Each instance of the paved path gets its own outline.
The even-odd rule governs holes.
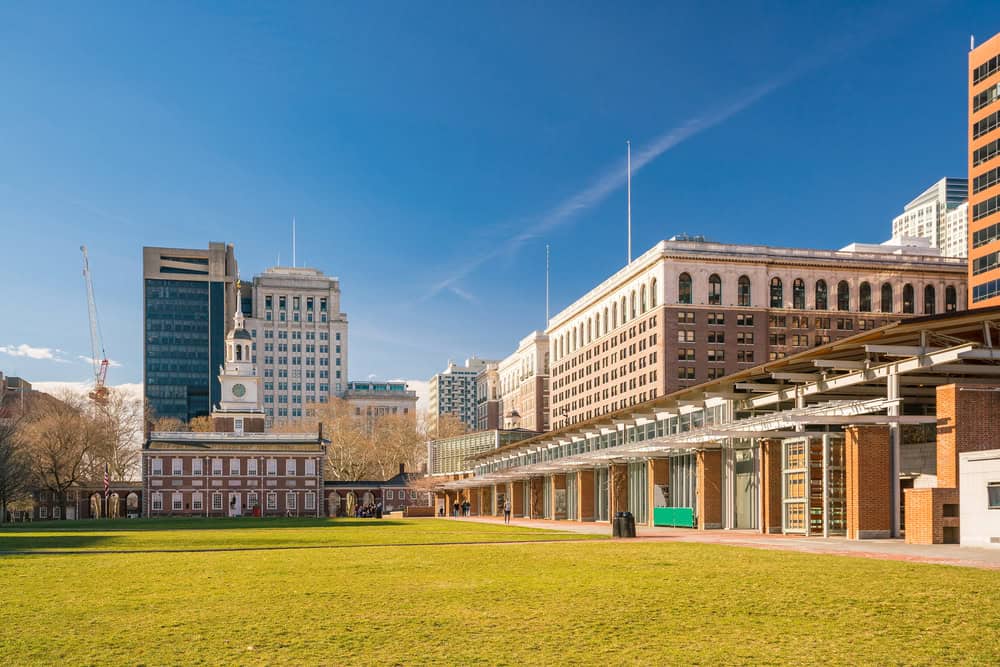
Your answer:
[[[889,560],[942,564],[1000,570],[1000,549],[965,547],[957,545],[911,545],[897,539],[869,540],[849,540],[845,538],[826,538],[778,535],[764,535],[753,531],[719,530],[700,531],[689,529],[637,526],[637,539],[644,541],[664,541],[705,543],[820,554],[839,555]],[[513,519],[512,526],[543,528],[589,534],[610,534],[611,530],[609,523]],[[501,517],[471,517],[450,520],[502,523]]]

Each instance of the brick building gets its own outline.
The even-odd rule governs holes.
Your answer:
[[[316,434],[278,434],[265,432],[266,414],[262,407],[262,385],[252,353],[252,337],[245,329],[242,309],[236,304],[233,327],[225,340],[225,364],[219,379],[222,400],[211,410],[214,432],[148,432],[141,453],[143,515],[149,516],[322,516],[323,467],[327,446],[321,431]]]
[[[468,457],[468,473],[440,481],[437,501],[445,506],[469,498],[474,513],[496,513],[495,499],[510,497],[515,516],[583,521],[607,521],[618,511],[631,511],[639,523],[857,539],[894,537],[925,544],[961,541],[963,515],[959,466],[975,454],[1000,448],[1000,307],[905,319],[748,368]],[[975,497],[1000,494],[987,482]]]
[[[853,244],[835,251],[724,244],[682,239],[662,241],[553,317],[546,332],[551,355],[550,424],[556,428],[604,415],[701,382],[710,381],[905,318],[965,309],[967,276],[965,260],[943,256],[924,239],[896,239],[881,245]]]
[[[383,511],[387,513],[414,507],[432,507],[433,492],[419,482],[425,478],[423,474],[406,473],[404,464],[400,464],[399,473],[388,480],[336,481],[325,481],[324,488],[327,503],[326,512],[330,517],[353,516],[353,508],[378,503],[382,504]]]

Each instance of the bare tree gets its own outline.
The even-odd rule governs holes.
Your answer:
[[[168,417],[156,417],[150,421],[152,426],[151,431],[177,432],[185,432],[190,430],[188,424],[178,418]]]
[[[100,467],[98,452],[104,438],[103,425],[85,410],[81,399],[68,396],[63,398],[61,404],[46,407],[35,414],[24,424],[23,435],[30,462],[32,481],[40,488],[49,491],[58,499],[60,507],[66,507],[67,493],[70,488],[96,478]],[[65,518],[65,511],[60,515]]]
[[[95,455],[107,463],[114,479],[123,480],[133,479],[139,471],[141,440],[143,433],[143,411],[141,401],[130,397],[125,393],[117,389],[110,389],[106,403],[93,405],[93,413],[103,431],[101,441]]]
[[[10,504],[24,499],[29,495],[30,463],[27,454],[19,436],[18,427],[18,422],[13,419],[0,419],[0,524],[5,523]]]
[[[213,421],[211,417],[207,416],[199,416],[191,419],[188,423],[188,429],[192,432],[212,432],[214,429]]]
[[[426,445],[424,437],[419,433],[414,420],[408,415],[390,414],[378,417],[375,421],[370,435],[376,479],[389,479],[398,472],[398,467],[401,463],[409,470],[416,471],[426,459]]]
[[[469,431],[468,427],[458,416],[451,414],[442,414],[428,420],[426,428],[426,437],[429,439],[441,439],[464,434]]]

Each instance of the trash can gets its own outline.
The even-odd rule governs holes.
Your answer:
[[[622,516],[622,537],[635,538],[636,536],[636,529],[634,515],[630,512],[621,512]]]
[[[612,537],[631,538],[636,537],[635,523],[634,516],[631,512],[616,512],[612,522]]]

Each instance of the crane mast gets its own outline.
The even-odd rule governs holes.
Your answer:
[[[94,381],[94,389],[89,393],[89,397],[97,403],[102,403],[107,400],[108,390],[105,383],[109,361],[105,353],[98,318],[92,278],[86,246],[80,246],[83,257],[83,275],[87,292],[91,347],[91,360],[93,365]]]

